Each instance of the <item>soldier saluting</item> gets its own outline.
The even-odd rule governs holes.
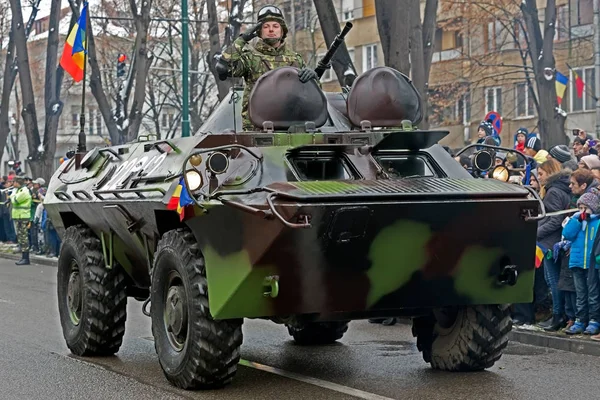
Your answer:
[[[248,102],[249,96],[258,78],[267,72],[280,67],[289,66],[300,68],[299,77],[300,81],[304,83],[317,78],[317,73],[313,70],[306,67],[301,55],[287,48],[284,42],[287,35],[288,29],[281,10],[273,5],[266,5],[259,10],[257,16],[258,23],[241,34],[222,54],[216,64],[215,68],[221,80],[225,80],[229,77],[243,77],[246,83],[243,95],[242,109],[243,129],[248,130],[255,129],[248,116]],[[255,46],[248,45],[250,41],[258,35],[259,39]]]

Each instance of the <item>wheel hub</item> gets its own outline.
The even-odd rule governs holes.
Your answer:
[[[165,303],[165,323],[170,342],[177,351],[181,351],[184,346],[187,334],[187,304],[186,304],[184,288],[179,285],[169,287]]]
[[[78,325],[81,319],[82,305],[82,291],[80,279],[79,270],[75,267],[71,272],[69,278],[67,290],[67,303],[69,311],[70,318],[74,325]]]

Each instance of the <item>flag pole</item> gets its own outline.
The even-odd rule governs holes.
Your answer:
[[[77,153],[87,153],[86,147],[85,124],[85,108],[86,86],[86,72],[87,60],[88,46],[90,25],[89,22],[89,12],[86,8],[85,34],[83,76],[82,99],[81,103],[80,124],[80,130],[78,138],[78,142]],[[88,2],[84,2],[84,7],[85,9]]]

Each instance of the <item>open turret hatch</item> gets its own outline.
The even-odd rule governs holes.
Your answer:
[[[282,67],[268,72],[259,78],[249,96],[248,111],[251,122],[256,126],[263,129],[286,130],[296,126],[310,126],[314,129],[321,127],[327,122],[328,114],[327,99],[314,79],[302,84],[298,77],[298,69],[293,67]]]

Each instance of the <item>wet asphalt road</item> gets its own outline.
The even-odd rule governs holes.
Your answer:
[[[71,356],[63,341],[59,322],[55,290],[56,268],[43,266],[16,267],[13,261],[0,259],[0,397],[4,399],[251,399],[352,399],[356,398],[431,399],[595,399],[599,397],[600,379],[600,358],[512,343],[500,361],[490,370],[480,373],[448,373],[431,370],[421,359],[407,325],[388,327],[357,321],[351,323],[349,331],[339,344],[321,347],[301,347],[294,345],[284,328],[267,321],[249,320],[244,325],[243,359],[296,374],[293,378],[241,365],[233,384],[225,389],[208,392],[186,392],[170,386],[162,374],[154,351],[149,319],[141,314],[141,302],[130,299],[124,344],[116,357],[79,359]],[[360,390],[357,398],[349,394],[356,389]],[[332,388],[329,383],[340,385]]]

